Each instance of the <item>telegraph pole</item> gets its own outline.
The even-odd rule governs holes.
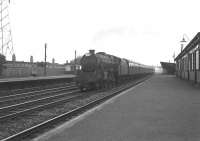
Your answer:
[[[44,60],[45,58],[44,67],[44,75],[45,77],[47,73],[46,66],[46,62],[47,54],[46,56],[47,43],[45,43],[45,55]]]
[[[75,51],[75,58],[74,63],[75,69],[74,67],[74,72],[76,75],[76,49]]]
[[[3,38],[4,40],[3,33],[3,10],[2,12],[3,6],[3,0],[1,0],[1,36],[2,40],[1,44],[3,44],[1,46],[2,50],[2,54],[4,54],[3,47],[4,49],[3,43],[4,45]]]

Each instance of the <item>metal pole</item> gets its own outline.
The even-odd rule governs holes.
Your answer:
[[[2,55],[3,53],[3,13],[2,9],[3,5],[3,0],[1,0],[1,26],[2,38],[1,36],[2,44],[1,48],[2,46]]]
[[[74,64],[75,68],[74,69],[75,75],[76,73],[76,49],[75,51],[75,57]]]
[[[185,44],[181,44],[181,53],[183,51],[184,45]]]
[[[47,54],[46,56],[47,43],[45,43],[45,58],[44,69],[44,73],[45,77],[47,73],[46,66],[46,62]]]

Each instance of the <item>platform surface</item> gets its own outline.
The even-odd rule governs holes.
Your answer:
[[[174,76],[160,75],[154,75],[150,79],[112,100],[97,110],[94,110],[88,114],[82,116],[73,121],[64,124],[59,127],[48,132],[33,140],[36,141],[200,141],[200,89],[185,81],[179,79]]]
[[[65,75],[51,76],[41,76],[31,77],[33,76],[27,77],[13,78],[4,78],[0,79],[0,83],[10,82],[25,81],[32,81],[37,80],[52,79],[67,78],[72,78],[76,76],[71,74],[67,74]]]

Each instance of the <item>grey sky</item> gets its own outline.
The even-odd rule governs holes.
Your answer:
[[[55,1],[51,0],[24,0],[16,1],[12,0],[10,6],[10,18],[13,36],[14,49],[16,54],[17,60],[29,61],[30,55],[34,55],[34,61],[42,61],[44,58],[44,44],[46,41],[48,45],[47,56],[48,56],[47,60],[50,61],[55,57],[56,62],[63,63],[74,58],[74,50],[77,50],[77,54],[81,55],[85,53],[90,49],[94,49],[98,51],[102,51],[121,57],[146,64],[153,65],[157,65],[161,61],[172,61],[172,56],[175,51],[177,55],[180,51],[180,41],[184,33],[191,39],[199,31],[200,19],[197,18],[199,11],[199,5],[198,1],[170,0],[165,1],[161,0],[103,0],[99,1],[95,0],[72,0],[59,0]]]

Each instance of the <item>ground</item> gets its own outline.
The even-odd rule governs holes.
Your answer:
[[[200,89],[192,84],[170,75],[155,75],[143,83],[113,99],[89,113],[85,114],[73,121],[66,123],[59,127],[35,139],[35,140],[40,141],[48,140],[49,141],[114,141],[183,141],[200,141]]]

